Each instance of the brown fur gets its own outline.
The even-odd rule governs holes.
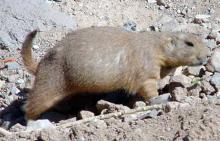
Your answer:
[[[146,100],[158,95],[157,90],[157,80],[166,74],[160,71],[165,69],[167,73],[173,68],[182,65],[199,65],[205,60],[208,54],[208,50],[199,38],[194,35],[185,33],[151,32],[136,33],[124,31],[123,29],[110,27],[95,27],[78,30],[70,33],[64,38],[52,49],[44,56],[37,66],[33,61],[31,54],[30,47],[36,31],[31,32],[27,37],[23,45],[22,54],[26,67],[36,76],[34,85],[32,90],[29,94],[25,108],[26,115],[28,119],[34,119],[63,99],[70,95],[82,92],[98,93],[103,92],[107,92],[119,89],[124,89],[131,93],[136,93],[143,97]]]

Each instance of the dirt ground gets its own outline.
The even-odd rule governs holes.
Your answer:
[[[71,30],[94,26],[119,26],[136,32],[153,30],[154,31],[191,32],[199,35],[206,44],[212,54],[210,58],[209,64],[195,68],[185,67],[178,68],[174,73],[160,82],[159,91],[161,95],[159,98],[159,103],[163,103],[162,109],[156,109],[137,111],[130,113],[126,113],[134,108],[129,105],[130,98],[123,91],[115,92],[101,96],[90,97],[86,96],[72,99],[68,102],[61,103],[58,109],[54,109],[44,114],[40,120],[33,122],[26,123],[23,113],[20,108],[25,99],[20,95],[27,93],[20,87],[18,87],[16,82],[10,81],[15,72],[2,68],[0,63],[1,78],[0,81],[1,94],[0,133],[0,140],[18,140],[24,141],[28,140],[51,141],[70,140],[85,141],[89,140],[105,141],[109,140],[114,141],[175,141],[220,141],[220,95],[219,91],[220,87],[220,52],[220,0],[110,0],[57,0],[44,2],[51,8],[74,18],[77,26],[71,29]],[[45,28],[37,37],[35,43],[34,54],[39,60],[48,48],[50,48],[66,34],[70,29],[54,27],[52,28]],[[25,87],[31,87],[34,78],[21,66],[17,68],[19,79],[21,75],[25,82]],[[15,49],[9,52],[1,48],[1,52],[7,52],[3,55],[12,57],[19,56],[19,49]],[[173,91],[168,88],[173,86],[170,82],[177,82],[183,84],[185,88],[179,88]],[[7,96],[7,89],[14,88],[15,83],[17,87],[16,92]],[[104,119],[99,117],[100,113],[114,114]],[[136,106],[140,108],[145,106],[145,104],[136,102]],[[116,116],[117,112],[126,111],[125,113]],[[11,75],[5,79],[5,74]],[[8,97],[14,99],[8,102]],[[4,82],[7,88],[2,87]],[[99,101],[104,98],[107,101]],[[17,62],[21,62],[20,57]],[[98,109],[103,106],[104,104],[104,108]],[[71,109],[78,109],[73,111]]]

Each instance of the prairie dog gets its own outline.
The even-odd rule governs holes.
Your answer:
[[[146,101],[153,97],[158,95],[157,90],[157,80],[166,74],[160,71],[164,69],[168,70],[183,65],[199,65],[203,63],[207,56],[209,51],[205,46],[200,38],[192,34],[186,33],[152,32],[144,32],[140,33],[132,32],[128,32],[120,28],[112,27],[92,27],[71,32],[46,53],[39,63],[35,62],[31,54],[31,50],[32,42],[37,32],[36,30],[29,33],[26,38],[23,44],[21,53],[24,63],[29,71],[35,75],[35,82],[31,91],[28,95],[27,101],[24,107],[27,119],[35,119],[39,117],[41,113],[46,111],[65,98],[70,95],[87,92],[90,93],[97,93],[108,92],[119,89],[124,89],[131,93],[136,93],[144,98]]]

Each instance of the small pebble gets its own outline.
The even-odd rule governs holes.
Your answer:
[[[220,49],[215,49],[215,50],[212,56],[211,57],[211,62],[210,62],[213,67],[214,67],[215,71],[220,72]]]
[[[148,3],[156,3],[158,1],[154,0],[147,0]]]
[[[81,111],[80,112],[78,116],[79,119],[84,119],[89,118],[94,116],[96,115],[92,112],[83,110]]]
[[[11,94],[14,95],[20,92],[20,90],[15,86],[11,88],[10,91]]]
[[[172,96],[172,100],[180,102],[180,101],[184,100],[187,96],[187,89],[185,88],[180,87],[176,87],[172,92],[171,94]]]
[[[139,101],[135,102],[135,103],[133,107],[134,108],[142,107],[146,106],[146,103],[142,101]]]
[[[4,80],[0,80],[0,89],[4,87],[5,85],[5,81]]]
[[[156,97],[151,98],[149,101],[150,105],[159,104],[163,104],[167,103],[170,99],[171,97],[170,93],[165,93],[167,94],[163,94]]]
[[[20,65],[16,62],[10,62],[6,63],[6,65],[8,70],[13,70],[18,69]]]
[[[38,48],[39,50],[39,46],[37,45],[33,45],[33,49],[37,50]]]
[[[130,31],[136,31],[136,26],[137,26],[135,22],[131,21],[127,21],[129,22],[126,22],[123,26],[125,30]]]
[[[214,86],[215,84],[215,87],[219,89],[220,87],[220,73],[214,73],[214,74],[211,79],[211,82]]]

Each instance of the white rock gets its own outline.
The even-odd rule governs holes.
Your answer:
[[[154,0],[147,0],[148,3],[156,3],[158,1]]]
[[[32,131],[39,130],[51,127],[55,127],[54,126],[49,120],[45,119],[43,120],[35,120],[37,121],[29,120],[28,122],[26,131],[27,130],[28,131]]]
[[[211,58],[211,65],[214,67],[215,71],[220,72],[220,49],[215,49],[215,50]]]
[[[3,88],[5,85],[5,81],[1,80],[0,81],[0,88]]]
[[[38,48],[39,50],[39,46],[37,45],[33,45],[33,49],[37,50]]]
[[[205,20],[211,17],[212,16],[208,15],[199,14],[195,16],[196,19],[200,19]]]

